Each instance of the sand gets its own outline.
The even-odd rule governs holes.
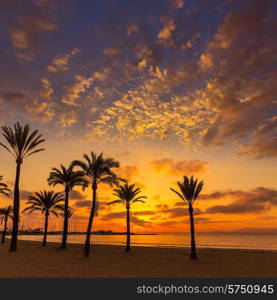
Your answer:
[[[263,251],[198,249],[199,260],[193,261],[189,260],[189,250],[185,249],[174,249],[138,247],[133,247],[131,252],[125,252],[123,246],[97,245],[93,245],[90,258],[86,258],[82,256],[82,245],[76,244],[69,245],[68,250],[60,250],[57,243],[48,243],[47,247],[42,247],[39,242],[21,241],[18,242],[18,252],[14,253],[8,253],[9,240],[4,245],[0,244],[0,277],[16,277],[20,278],[55,277],[71,278],[98,277],[216,277],[277,277],[277,252]]]

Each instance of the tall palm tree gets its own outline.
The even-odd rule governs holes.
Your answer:
[[[21,165],[22,165],[24,159],[33,154],[45,150],[41,148],[36,147],[45,141],[42,137],[42,135],[38,133],[38,130],[31,132],[28,124],[23,127],[20,123],[16,122],[13,127],[5,126],[2,127],[2,134],[6,140],[8,144],[6,145],[0,142],[0,145],[10,153],[14,158],[16,162],[16,175],[14,189],[14,199],[13,203],[14,211],[12,234],[9,252],[13,252],[17,251],[17,240],[19,219],[20,203],[20,195],[19,186]]]
[[[84,171],[73,171],[73,165],[71,165],[67,168],[61,164],[59,169],[53,167],[48,179],[48,184],[54,186],[59,185],[57,184],[63,185],[64,189],[64,197],[65,201],[64,210],[64,218],[63,235],[62,239],[61,248],[64,249],[67,247],[68,222],[68,216],[67,212],[69,212],[69,195],[71,190],[76,186],[81,186],[84,188],[88,186],[88,182],[84,176]]]
[[[62,193],[54,193],[54,191],[38,191],[40,192],[35,192],[35,196],[30,196],[28,201],[27,202],[28,206],[22,211],[25,212],[29,212],[29,214],[35,211],[40,211],[45,217],[44,234],[42,246],[46,246],[48,227],[48,219],[51,213],[57,217],[59,216],[59,211],[64,210],[64,206],[60,203],[64,201],[64,199]]]
[[[81,168],[85,174],[86,177],[89,181],[91,185],[92,189],[92,204],[87,230],[85,243],[84,250],[84,256],[87,257],[89,256],[90,248],[90,239],[93,222],[94,217],[96,213],[97,203],[97,188],[100,183],[105,183],[111,186],[115,184],[119,184],[119,180],[121,180],[111,169],[115,168],[119,168],[120,163],[112,158],[104,158],[102,153],[98,155],[92,151],[89,155],[85,154],[83,155],[84,161],[74,160],[72,163],[73,166],[77,166]]]
[[[10,190],[7,185],[8,184],[6,184],[2,182],[1,181],[3,180],[3,176],[0,176],[0,190],[0,194],[2,194],[6,196],[9,196]]]
[[[4,208],[0,208],[0,220],[1,224],[4,223],[4,230],[3,228],[1,243],[5,243],[5,238],[7,230],[7,225],[9,218],[12,219],[13,219],[13,214],[12,216],[13,211],[13,207],[12,206],[8,206]]]
[[[180,192],[175,190],[176,189],[170,188],[174,193],[175,193],[184,201],[188,204],[188,208],[190,219],[191,244],[191,254],[190,258],[193,259],[197,259],[196,249],[195,236],[194,224],[193,207],[194,202],[202,190],[204,185],[203,181],[198,182],[198,179],[194,179],[192,175],[190,179],[186,176],[184,176],[183,180],[183,184],[182,182],[177,182]]]
[[[130,243],[130,237],[131,233],[130,230],[130,213],[131,205],[134,203],[138,202],[145,203],[142,199],[148,198],[145,196],[138,196],[141,192],[140,188],[135,188],[134,184],[129,185],[128,183],[123,184],[125,185],[121,185],[116,189],[114,189],[114,193],[113,193],[117,198],[116,200],[108,203],[108,205],[118,203],[122,203],[126,208],[126,247],[125,251],[129,251],[131,250]]]

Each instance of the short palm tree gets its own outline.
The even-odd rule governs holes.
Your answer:
[[[10,190],[7,185],[8,184],[6,184],[2,182],[1,181],[3,180],[3,176],[0,176],[0,190],[0,194],[2,194],[6,196],[9,196]]]
[[[86,177],[90,183],[92,188],[92,204],[87,230],[84,251],[84,256],[88,257],[90,250],[90,239],[93,222],[94,217],[96,213],[97,203],[97,188],[100,183],[105,183],[111,186],[115,184],[119,184],[119,180],[122,180],[111,170],[114,168],[119,168],[120,163],[112,158],[104,158],[102,153],[98,155],[92,151],[89,155],[85,154],[83,155],[84,161],[76,160],[72,161],[72,165],[80,167],[85,174]]]
[[[36,148],[45,141],[42,137],[37,130],[30,132],[30,128],[28,124],[23,127],[20,123],[16,122],[13,127],[5,126],[2,127],[2,134],[7,141],[7,145],[0,143],[0,145],[10,153],[14,158],[16,162],[16,173],[14,189],[14,199],[13,203],[14,211],[12,234],[9,252],[13,252],[17,251],[17,240],[19,220],[20,202],[20,195],[19,186],[21,165],[22,165],[24,159],[33,154],[45,150],[41,148]]]
[[[63,185],[64,189],[64,197],[65,201],[64,210],[64,215],[63,213],[64,218],[63,235],[62,239],[61,248],[64,249],[67,247],[68,222],[68,216],[67,212],[69,212],[69,195],[71,190],[76,186],[81,186],[84,188],[88,186],[88,182],[84,176],[84,171],[73,171],[73,165],[71,165],[67,168],[61,164],[60,169],[52,168],[48,179],[48,183],[50,186]]]
[[[69,220],[73,215],[74,213],[72,209],[72,208],[68,207],[68,213],[67,214]],[[61,215],[64,219],[65,214],[64,211],[60,213],[60,217]]]
[[[5,238],[7,230],[7,224],[9,219],[13,219],[13,210],[12,206],[8,206],[4,208],[0,208],[0,220],[1,224],[4,223],[4,227],[3,229],[1,243],[5,243]]]
[[[46,246],[48,227],[48,219],[51,213],[57,217],[59,216],[59,211],[60,213],[63,209],[64,211],[64,206],[60,203],[64,201],[64,199],[62,193],[54,193],[54,191],[38,191],[40,192],[35,192],[34,196],[30,196],[28,201],[27,202],[28,206],[22,211],[25,212],[29,212],[29,214],[33,212],[40,211],[45,217],[44,234],[42,246]]]
[[[194,202],[202,190],[204,185],[203,181],[198,182],[198,179],[194,179],[192,175],[190,179],[186,176],[185,175],[183,179],[185,181],[181,182],[177,182],[180,192],[175,190],[176,189],[170,188],[174,193],[175,193],[184,201],[188,204],[188,208],[190,219],[191,244],[191,254],[190,258],[193,259],[197,259],[196,249],[195,236],[194,224],[193,207]]]
[[[130,243],[130,237],[131,233],[130,228],[130,213],[131,205],[134,203],[138,202],[145,203],[142,199],[148,198],[145,196],[141,196],[139,195],[141,192],[140,188],[135,188],[134,184],[129,185],[128,183],[123,184],[125,185],[120,185],[118,188],[114,189],[114,193],[113,193],[117,198],[116,200],[108,203],[108,205],[109,205],[117,203],[122,203],[126,208],[126,247],[125,251],[129,251],[131,250]]]

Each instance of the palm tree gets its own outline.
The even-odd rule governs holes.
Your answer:
[[[89,181],[92,187],[92,193],[93,197],[92,204],[87,230],[84,251],[84,256],[87,257],[89,256],[90,248],[90,239],[93,222],[94,217],[96,213],[97,201],[97,188],[100,183],[105,183],[111,186],[115,184],[119,184],[119,180],[121,180],[111,169],[115,168],[119,168],[120,163],[112,158],[104,158],[102,153],[99,155],[91,151],[90,155],[85,154],[83,155],[84,161],[74,160],[72,163],[73,166],[77,166],[81,168],[85,174],[86,177]]]
[[[3,180],[3,176],[0,176],[0,190],[0,194],[2,194],[6,196],[9,196],[10,190],[7,185],[7,184],[1,182]]]
[[[13,127],[5,126],[2,127],[2,134],[7,141],[8,145],[0,143],[0,145],[8,151],[14,158],[16,162],[16,175],[14,189],[14,199],[13,203],[14,211],[12,234],[9,252],[13,252],[17,251],[17,240],[19,219],[20,203],[20,195],[19,186],[21,165],[24,159],[33,154],[45,150],[41,148],[37,150],[37,146],[45,141],[39,133],[38,135],[38,129],[30,133],[30,128],[28,124],[23,127],[20,123],[16,122]]]
[[[184,176],[183,181],[184,179],[183,183],[179,182],[177,182],[180,192],[176,191],[175,189],[171,188],[170,189],[174,192],[184,201],[188,204],[188,208],[190,219],[191,244],[191,254],[190,258],[193,259],[197,259],[196,250],[195,235],[194,226],[193,205],[194,202],[200,193],[203,188],[204,184],[203,180],[198,183],[198,179],[194,179],[192,175],[190,179],[186,176]]]
[[[126,251],[130,251],[131,250],[130,243],[130,213],[131,205],[134,203],[138,202],[145,203],[142,199],[148,198],[145,196],[139,196],[138,194],[142,193],[141,192],[140,188],[135,188],[134,184],[129,185],[128,183],[123,184],[125,185],[121,185],[116,189],[114,189],[114,191],[113,195],[114,195],[119,198],[114,201],[108,203],[108,205],[118,203],[122,203],[126,208],[126,229],[127,227],[126,234]]]
[[[58,212],[62,210],[64,210],[64,206],[60,204],[60,203],[64,201],[64,199],[62,193],[54,193],[54,191],[38,191],[40,192],[35,192],[35,196],[30,196],[28,201],[27,202],[28,206],[22,211],[25,212],[29,212],[29,214],[35,211],[41,211],[42,214],[45,215],[44,236],[42,246],[46,246],[47,235],[48,227],[48,219],[51,213],[57,217],[59,216]]]
[[[1,243],[5,243],[5,238],[7,230],[7,225],[9,218],[13,219],[12,212],[13,214],[13,210],[12,206],[8,206],[5,208],[0,208],[0,219],[1,225],[4,221],[4,227],[2,235]]]
[[[65,201],[64,210],[64,219],[63,234],[61,248],[65,249],[67,245],[68,222],[68,216],[67,212],[69,211],[69,194],[71,190],[72,190],[74,186],[83,186],[83,190],[86,186],[87,188],[88,182],[84,176],[84,172],[82,171],[74,171],[73,168],[74,166],[72,165],[71,164],[69,168],[64,167],[61,163],[60,168],[61,169],[53,168],[52,167],[52,171],[50,173],[48,180],[48,184],[54,186],[59,184],[64,186],[64,197]]]

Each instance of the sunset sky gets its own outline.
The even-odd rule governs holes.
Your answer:
[[[93,151],[118,160],[121,164],[118,174],[139,186],[148,198],[145,204],[133,205],[132,230],[138,232],[182,232],[189,231],[187,209],[176,195],[169,190],[185,175],[193,175],[205,181],[204,190],[195,204],[197,231],[210,232],[277,232],[277,37],[277,1],[201,0],[98,0],[0,0],[0,125],[11,125],[15,122],[29,123],[32,129],[39,129],[45,138],[45,151],[25,159],[22,169],[21,186],[22,207],[32,192],[49,188],[46,180],[52,167],[58,167],[60,163],[67,165],[74,159],[82,159],[82,154]],[[99,208],[93,230],[107,229],[125,231],[124,207],[119,205],[107,207],[106,203],[113,200],[112,191],[108,186],[99,186]],[[75,189],[69,202],[75,213],[69,222],[80,230],[85,229],[91,204],[91,189]],[[8,152],[1,148],[0,174],[12,189],[15,175],[15,162]],[[36,216],[25,216],[21,218],[25,226],[41,226],[43,218]],[[50,229],[58,229],[61,221],[52,217]],[[12,202],[12,198],[0,197],[1,207]],[[63,187],[56,187],[55,191],[61,191]]]

